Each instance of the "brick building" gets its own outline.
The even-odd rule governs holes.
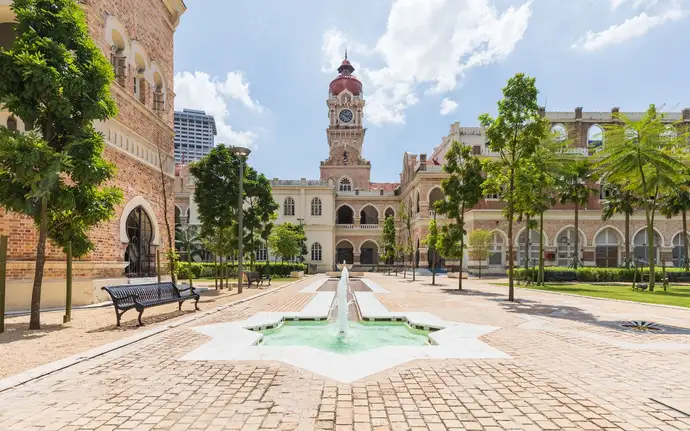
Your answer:
[[[182,0],[81,0],[91,35],[112,63],[116,78],[110,90],[119,107],[118,117],[97,124],[97,129],[103,133],[107,143],[104,156],[118,167],[114,183],[124,191],[124,203],[116,209],[116,217],[92,230],[92,237],[96,245],[96,250],[74,263],[74,305],[91,303],[100,299],[100,287],[107,283],[127,282],[127,278],[156,275],[155,251],[168,249],[165,217],[173,224],[174,212],[172,187],[174,182],[173,129],[174,102],[173,83],[173,34],[186,8]],[[8,309],[28,308],[35,258],[36,236],[31,220],[6,212],[0,207],[0,234],[10,235],[8,271]],[[64,256],[61,250],[50,245],[48,249],[42,303],[45,308],[64,304]],[[13,39],[11,0],[0,0],[0,42],[5,43]],[[8,112],[0,112],[0,124],[24,128],[21,119],[12,117]],[[165,192],[170,198],[168,213],[164,213],[162,197]],[[160,169],[164,171],[165,189],[162,184]]]

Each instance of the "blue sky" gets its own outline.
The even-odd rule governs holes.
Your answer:
[[[367,98],[364,157],[372,161],[372,181],[398,181],[404,151],[430,153],[456,120],[465,126],[477,126],[477,117],[484,112],[496,113],[496,103],[508,78],[519,71],[536,77],[541,101],[550,110],[569,111],[580,105],[589,111],[606,111],[615,106],[626,112],[644,110],[650,102],[675,111],[690,106],[690,58],[687,43],[690,39],[690,0],[351,0],[347,1],[299,0],[288,2],[270,0],[185,0],[188,7],[175,36],[175,108],[203,109],[214,114],[220,129],[216,142],[247,145],[254,149],[249,163],[272,179],[319,178],[319,162],[327,157],[327,91],[346,45]]]

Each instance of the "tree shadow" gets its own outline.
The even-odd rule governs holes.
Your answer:
[[[66,329],[66,326],[62,324],[42,324],[40,330],[29,330],[29,322],[13,323],[9,323],[5,322],[5,332],[0,335],[0,344],[8,344],[14,342],[42,338],[50,333]]]
[[[446,289],[441,289],[442,292],[453,295],[471,296],[482,297],[488,297],[493,298],[497,297],[506,296],[504,294],[489,292],[480,291],[468,289],[463,288],[463,290],[448,288],[444,288]]]
[[[575,306],[545,304],[541,302],[518,299],[514,303],[506,300],[498,301],[505,311],[512,313],[567,320],[582,323],[589,324],[618,331],[627,333],[646,334],[661,334],[684,335],[690,335],[690,328],[686,328],[656,323],[664,330],[651,332],[634,331],[621,325],[630,320],[603,320],[599,318],[592,313]],[[649,321],[649,319],[633,319],[631,320]]]
[[[131,310],[126,314],[124,315],[120,327],[117,327],[116,323],[102,327],[89,330],[87,333],[96,333],[114,331],[131,331],[143,328],[143,327],[138,326],[137,314],[136,310]],[[141,318],[145,326],[161,323],[168,320],[194,313],[194,310],[184,310],[146,316],[146,313]],[[129,320],[124,320],[125,316],[129,317]],[[115,316],[113,312],[113,320],[115,320]],[[132,315],[127,316],[131,311]]]

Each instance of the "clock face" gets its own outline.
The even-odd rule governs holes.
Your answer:
[[[350,123],[353,119],[353,114],[351,110],[347,109],[344,109],[340,111],[339,116],[340,121],[344,123]]]

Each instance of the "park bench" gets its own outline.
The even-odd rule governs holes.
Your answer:
[[[267,281],[269,283],[266,285],[270,286],[271,280],[271,276],[268,274],[262,275],[257,272],[253,271],[244,272],[247,279],[248,287],[251,288],[253,282],[255,286],[263,286],[264,281]]]
[[[195,300],[195,310],[199,311],[198,304],[200,297],[195,291],[193,287],[189,287],[184,289],[180,289],[171,282],[162,282],[164,283],[134,284],[101,287],[111,296],[116,313],[117,325],[120,328],[121,320],[121,316],[127,311],[133,308],[139,312],[138,320],[139,326],[143,326],[142,317],[144,309],[161,305],[178,302],[180,311],[183,301],[191,299]],[[182,296],[181,292],[191,292],[187,295]]]

